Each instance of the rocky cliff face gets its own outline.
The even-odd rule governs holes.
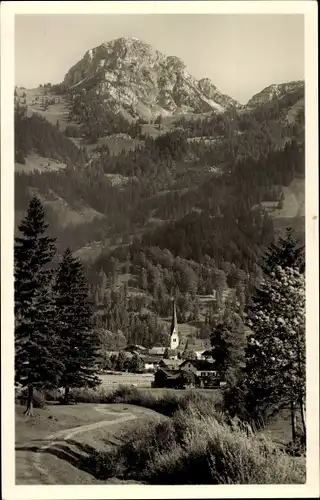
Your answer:
[[[142,117],[146,119],[155,119],[158,115],[167,116],[184,113],[222,112],[229,108],[241,108],[240,104],[228,96],[221,93],[208,78],[197,81],[188,71],[183,61],[176,56],[167,56],[154,49],[149,45],[135,38],[123,37],[103,44],[86,52],[83,58],[69,70],[65,77],[64,82],[71,91],[75,93],[82,91],[95,91],[103,96],[106,104],[116,111],[124,110],[135,117]]]
[[[251,108],[265,104],[275,98],[280,99],[289,93],[299,90],[304,88],[304,81],[293,81],[286,83],[278,84],[274,84],[267,87],[260,92],[254,95],[248,102],[246,106],[247,108]]]

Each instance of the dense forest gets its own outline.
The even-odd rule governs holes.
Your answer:
[[[15,161],[23,164],[28,153],[35,151],[41,156],[68,162],[76,166],[81,165],[88,159],[85,149],[79,148],[63,134],[59,132],[59,123],[54,127],[44,118],[37,114],[32,114],[30,117],[26,116],[24,109],[15,111],[15,126],[14,130],[15,154]]]
[[[77,248],[92,240],[103,240],[112,235],[138,233],[147,226],[150,216],[177,228],[200,222],[197,236],[198,246],[203,247],[203,238],[199,233],[202,228],[215,232],[215,257],[219,251],[219,239],[224,249],[228,244],[227,237],[237,246],[237,253],[243,254],[243,246],[262,245],[272,238],[272,222],[267,215],[251,208],[265,200],[281,201],[281,191],[274,186],[288,185],[295,176],[303,173],[303,147],[294,140],[287,142],[283,149],[272,151],[266,156],[260,156],[259,160],[248,158],[231,165],[232,170],[226,169],[216,176],[199,166],[195,149],[201,152],[202,143],[190,144],[180,130],[165,134],[156,139],[147,138],[143,147],[114,156],[105,151],[100,151],[99,156],[86,163],[85,153],[54,127],[39,117],[26,118],[18,115],[16,119],[16,150],[25,154],[33,149],[48,157],[53,156],[67,160],[67,167],[64,171],[35,172],[31,175],[22,173],[16,174],[16,209],[24,210],[28,201],[30,187],[39,191],[46,200],[52,192],[67,201],[70,207],[78,208],[79,204],[86,205],[104,215],[103,219],[93,221],[74,231],[70,229],[73,243],[69,240],[66,244]],[[190,251],[190,241],[185,242],[183,237],[180,248],[171,249],[198,260],[200,256],[194,248]],[[114,187],[106,174],[122,174],[128,178],[126,184]],[[163,247],[161,229],[152,232],[156,244]],[[208,247],[200,253],[213,253]],[[49,219],[54,228],[54,213]],[[212,159],[216,152],[212,148]],[[229,258],[237,258],[233,253]],[[236,241],[243,240],[243,244]],[[207,146],[203,144],[204,151]]]
[[[44,157],[57,159],[67,164],[63,170],[15,174],[15,207],[20,213],[25,210],[34,192],[45,201],[45,209],[51,236],[58,237],[58,250],[61,255],[68,246],[74,251],[93,242],[101,242],[101,255],[85,264],[91,296],[95,306],[98,327],[117,334],[117,339],[148,345],[163,343],[167,337],[167,330],[157,324],[156,317],[170,315],[170,298],[176,296],[179,321],[197,322],[199,315],[198,294],[217,293],[217,309],[207,312],[205,323],[211,326],[218,321],[224,306],[225,291],[234,290],[226,307],[241,312],[257,280],[261,275],[260,264],[266,249],[276,238],[273,221],[262,205],[262,201],[270,201],[280,208],[283,201],[282,186],[288,186],[295,177],[304,175],[303,113],[292,123],[285,119],[287,109],[303,97],[303,89],[250,111],[228,112],[191,120],[181,119],[175,123],[175,128],[161,133],[155,138],[141,134],[140,122],[130,123],[121,115],[105,109],[101,97],[89,93],[75,96],[70,105],[70,123],[64,133],[36,114],[29,117],[18,109],[15,118],[15,143],[16,161],[23,164],[27,155],[34,151]],[[90,158],[84,146],[80,148],[69,138],[74,136],[94,144],[99,137],[120,132],[140,139],[139,146],[114,156],[107,146],[94,147]],[[61,224],[54,202],[61,199],[70,210],[78,211],[89,206],[97,215],[79,224]],[[120,286],[115,286],[120,273],[131,275],[130,281]],[[112,184],[112,176],[123,176],[124,182]],[[128,286],[138,292],[134,295],[128,293]],[[208,335],[200,327],[197,335]]]

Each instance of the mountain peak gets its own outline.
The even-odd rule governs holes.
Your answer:
[[[116,112],[124,111],[136,117],[140,116],[151,121],[159,115],[166,116],[184,113],[222,112],[229,107],[240,107],[239,103],[220,92],[212,82],[207,78],[198,81],[189,73],[183,60],[176,56],[171,55],[167,56],[154,48],[149,44],[135,37],[125,37],[111,40],[89,50],[79,62],[68,71],[63,82],[76,93],[82,90],[94,90],[104,97],[105,103]]]
[[[248,102],[246,106],[251,107],[262,105],[275,98],[280,98],[289,93],[304,88],[304,81],[300,80],[293,81],[277,84],[272,84],[266,87],[261,91],[253,96]]]

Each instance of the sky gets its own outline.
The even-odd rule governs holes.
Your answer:
[[[232,14],[160,14],[128,15],[110,14],[90,15],[56,14],[40,15],[15,15],[15,85],[33,88],[44,82],[58,83],[62,81],[67,71],[90,49],[110,40],[124,36],[132,36],[140,39],[167,55],[178,56],[184,61],[189,72],[196,78],[210,78],[220,91],[245,104],[256,93],[271,84],[304,79],[304,15],[294,14]]]

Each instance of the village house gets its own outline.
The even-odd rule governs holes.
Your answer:
[[[131,353],[144,354],[148,352],[147,348],[141,345],[136,344],[132,344],[128,346],[126,346],[123,350],[123,351]]]
[[[139,344],[130,344],[122,350],[130,357],[137,354],[143,362],[143,371],[155,371],[155,384],[159,383],[164,387],[174,385],[178,379],[182,379],[182,372],[191,372],[194,376],[198,385],[205,386],[211,385],[215,383],[216,373],[213,368],[209,339],[190,338],[184,343],[180,341],[178,330],[177,316],[175,303],[173,300],[172,319],[170,333],[170,346],[156,346],[149,349]],[[188,351],[196,354],[197,359],[193,360],[189,359],[179,359],[185,353],[187,356]]]
[[[159,368],[155,373],[154,377],[154,381],[152,384],[153,387],[162,388],[176,388],[180,386],[181,372],[178,370]]]
[[[159,366],[161,362],[162,358],[158,356],[151,356],[147,355],[145,356],[141,356],[142,359],[144,364],[144,370],[147,371],[156,371]]]
[[[164,355],[167,348],[162,346],[160,347],[152,347],[152,348],[148,350],[148,354],[152,356],[156,355],[157,356],[162,356]]]
[[[167,369],[178,369],[181,363],[181,360],[175,359],[164,359],[163,357],[159,363],[159,367]]]
[[[214,364],[206,360],[186,360],[180,364],[179,369],[182,370],[191,371],[195,376],[199,385],[202,387],[215,387],[220,386],[220,375],[214,368]]]
[[[185,346],[184,352],[191,351],[195,353],[197,357],[197,359],[204,359],[203,354],[204,352],[210,348],[210,341],[209,339],[189,338],[186,343]]]

